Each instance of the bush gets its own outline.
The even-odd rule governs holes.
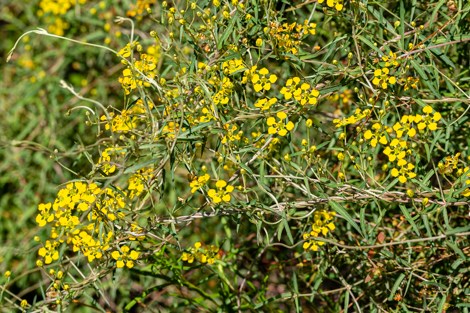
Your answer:
[[[5,151],[5,197],[1,209],[10,246],[19,241],[11,234],[22,227],[33,228],[21,242],[38,254],[34,261],[9,248],[3,267],[12,269],[15,257],[32,270],[15,278],[18,268],[5,272],[1,300],[6,310],[101,311],[121,312],[178,311],[277,311],[281,312],[392,311],[468,312],[470,300],[469,200],[470,192],[468,103],[470,36],[468,32],[470,4],[459,1],[420,3],[413,1],[224,1],[162,1],[140,0],[114,7],[111,2],[42,0],[8,21],[35,18],[41,27],[22,34],[7,57],[14,81],[36,69],[39,77],[9,91],[14,97],[35,101],[40,112],[18,138],[13,127],[24,128],[16,122],[29,112],[14,101],[7,102],[21,113],[7,112],[11,123],[3,145],[24,155],[28,165],[20,169],[31,190],[22,190],[12,180],[13,158]],[[7,213],[17,191],[29,198],[27,214],[19,225],[11,225]],[[53,111],[49,120],[44,105]],[[52,183],[44,184],[46,174]]]

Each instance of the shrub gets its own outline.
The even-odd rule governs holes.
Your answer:
[[[81,31],[91,32],[97,16],[111,20],[113,8],[105,2],[71,1],[64,5],[42,0],[36,13],[49,28],[28,31],[22,38],[41,38],[51,43],[68,42],[88,53],[97,53],[120,67],[116,75],[104,75],[102,85],[113,101],[101,101],[63,80],[60,85],[79,100],[69,111],[84,113],[65,118],[84,124],[88,140],[72,156],[81,161],[69,164],[70,179],[58,186],[56,194],[37,204],[37,261],[45,280],[33,301],[19,303],[9,292],[10,305],[32,310],[48,307],[53,310],[164,311],[373,311],[427,311],[468,310],[469,295],[468,198],[470,194],[468,96],[469,6],[461,1],[422,3],[415,1],[221,1],[137,1],[129,6],[126,17],[117,17],[120,38],[127,41],[116,47],[112,37],[76,35]],[[44,148],[58,165],[65,151]],[[104,31],[115,27],[106,21]]]

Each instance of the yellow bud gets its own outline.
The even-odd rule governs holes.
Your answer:
[[[429,200],[427,197],[422,200],[422,204],[423,206],[427,206],[428,202],[429,204]]]
[[[20,304],[21,307],[23,308],[27,308],[29,304],[28,304],[27,300],[23,299]]]

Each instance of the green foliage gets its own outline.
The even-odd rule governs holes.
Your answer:
[[[0,185],[1,258],[0,299],[2,310],[102,312],[251,311],[312,312],[351,311],[366,312],[468,311],[470,300],[469,200],[470,192],[468,107],[469,103],[470,5],[462,1],[303,1],[125,1],[117,6],[111,1],[71,0],[67,1],[41,0],[32,3],[3,6],[1,20],[11,34],[2,46],[9,63],[3,67],[1,144]]]

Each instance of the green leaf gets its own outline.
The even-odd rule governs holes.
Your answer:
[[[410,60],[410,62],[416,72],[418,73],[421,78],[421,80],[430,90],[437,98],[441,98],[440,94],[439,93],[435,88],[432,83],[432,81],[430,81],[428,76],[423,69],[421,64],[420,64],[415,60]]]
[[[390,294],[388,298],[389,301],[392,301],[399,287],[406,275],[403,273],[401,273],[395,282],[391,290]]]
[[[345,219],[348,223],[350,225],[363,237],[364,237],[364,235],[361,230],[361,229],[358,225],[353,219],[349,213],[339,204],[333,201],[329,201],[329,205],[333,208],[333,210]]]
[[[418,227],[415,222],[413,217],[410,214],[408,208],[404,205],[400,204],[399,206],[408,223],[411,225],[417,236],[419,236],[421,235]]]
[[[367,226],[367,222],[365,216],[366,206],[362,206],[360,210],[360,226],[362,231],[365,236],[366,241],[369,241],[369,231]]]
[[[378,55],[382,55],[383,53],[380,49],[373,44],[370,40],[365,37],[361,35],[357,35],[357,38],[363,42],[372,49],[378,53]]]

